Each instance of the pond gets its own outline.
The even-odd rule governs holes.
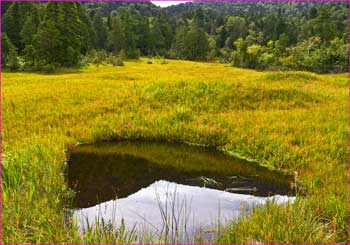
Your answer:
[[[84,231],[87,227],[102,223],[117,227],[123,223],[127,229],[135,229],[138,233],[147,232],[154,235],[168,233],[180,232],[183,236],[189,236],[194,233],[201,232],[210,237],[210,232],[215,233],[215,228],[251,209],[255,205],[262,205],[269,199],[273,199],[277,202],[282,203],[294,200],[289,196],[294,194],[293,185],[293,178],[268,169],[253,163],[231,157],[213,149],[177,144],[149,142],[119,142],[115,143],[83,144],[75,147],[69,152],[68,167],[68,186],[75,191],[73,216],[77,219],[80,230]],[[181,241],[189,241],[183,237]]]

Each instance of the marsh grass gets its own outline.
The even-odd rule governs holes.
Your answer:
[[[297,170],[301,183],[308,193],[302,206],[291,205],[288,210],[292,213],[305,212],[294,222],[299,222],[300,231],[292,225],[271,226],[273,231],[260,230],[259,240],[268,237],[267,241],[303,241],[299,234],[304,234],[312,227],[324,227],[317,230],[317,240],[324,243],[329,241],[346,242],[347,196],[346,186],[347,160],[347,74],[322,75],[300,72],[259,72],[228,67],[222,64],[171,60],[166,66],[155,60],[151,66],[142,61],[126,61],[124,67],[103,66],[86,68],[78,73],[64,73],[48,75],[31,73],[2,73],[3,91],[3,243],[10,243],[107,243],[118,242],[114,236],[102,241],[99,236],[92,233],[88,239],[82,239],[75,228],[66,225],[65,218],[66,207],[71,197],[67,189],[61,169],[65,159],[65,150],[77,142],[89,142],[114,139],[173,141],[208,146],[255,161],[270,168],[292,173]],[[256,210],[246,222],[262,222],[272,215],[281,222],[288,223],[290,218],[282,207],[277,206],[270,212]],[[234,241],[241,242],[248,240],[258,226],[246,226],[246,232]],[[231,231],[234,235],[240,228],[232,225]],[[290,234],[283,240],[282,234]],[[309,210],[312,217],[306,215]]]
[[[307,81],[318,81],[319,79],[317,76],[310,72],[296,71],[286,71],[284,72],[272,72],[268,73],[265,75],[265,79],[269,81],[276,81],[287,80],[291,79],[291,80],[304,82]]]
[[[329,229],[330,223],[324,222],[320,222],[321,218],[314,210],[307,206],[305,202],[299,199],[294,203],[289,203],[285,205],[278,205],[272,201],[267,201],[264,207],[255,206],[253,214],[247,213],[231,223],[230,225],[226,226],[222,236],[216,241],[219,243],[229,244],[236,243],[248,243],[279,244],[283,243],[294,244],[309,244],[330,243],[334,242],[334,235]],[[282,221],[279,217],[285,217]]]

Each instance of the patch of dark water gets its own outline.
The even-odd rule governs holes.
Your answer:
[[[117,143],[105,143],[86,145],[80,145],[71,150],[68,163],[68,184],[76,193],[74,202],[75,214],[82,229],[86,228],[87,222],[91,225],[102,220],[120,226],[122,218],[129,228],[136,224],[140,227],[146,228],[158,234],[164,232],[164,227],[170,227],[166,222],[177,220],[176,224],[184,223],[187,228],[185,234],[197,232],[199,227],[212,230],[212,226],[219,217],[222,222],[239,216],[243,210],[248,209],[255,205],[262,205],[270,198],[282,203],[291,200],[287,197],[293,194],[293,178],[250,162],[233,158],[215,150],[178,144],[143,142],[119,142]],[[189,241],[184,238],[180,241]]]

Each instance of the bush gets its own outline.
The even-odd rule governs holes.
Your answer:
[[[124,65],[123,61],[121,57],[117,57],[111,54],[110,55],[108,59],[108,63],[113,65],[114,66],[124,66]]]
[[[80,64],[78,65],[82,66],[85,66],[89,64],[90,62],[89,63],[89,58],[86,54],[85,56],[82,56],[80,60]]]
[[[57,67],[55,65],[51,64],[47,64],[42,66],[41,65],[40,70],[44,72],[45,73],[49,73],[47,74],[53,73],[57,71]]]
[[[19,70],[20,68],[20,61],[18,56],[17,49],[11,42],[9,38],[7,36],[5,32],[2,36],[2,55],[1,59],[3,67],[12,70]]]
[[[101,50],[97,52],[97,57],[98,61],[96,62],[99,64],[107,61],[108,56],[106,51],[105,50]]]
[[[115,66],[124,66],[124,63],[121,57],[119,57],[117,58],[115,63],[112,64]]]
[[[35,49],[33,45],[25,45],[25,47],[23,51],[24,54],[25,66],[26,69],[29,68],[33,67],[35,63],[36,58],[35,53]]]
[[[147,63],[148,64],[152,64],[152,61],[148,60]]]
[[[21,70],[21,65],[19,57],[14,55],[14,53],[12,54],[10,53],[9,59],[8,59],[6,67],[10,69],[12,71],[17,71]]]
[[[123,61],[125,61],[127,58],[127,56],[124,50],[122,49],[121,51],[120,49],[119,56],[122,60]]]
[[[95,50],[90,50],[85,56],[81,58],[80,65],[94,64],[98,66],[99,65],[103,63],[112,63],[112,61],[111,60],[113,55],[108,55],[106,51],[104,50],[97,51]]]
[[[127,56],[128,58],[133,59],[139,59],[140,55],[140,50],[135,48],[130,48],[128,51]]]

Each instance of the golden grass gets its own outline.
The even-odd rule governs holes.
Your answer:
[[[65,225],[64,214],[70,195],[64,182],[62,167],[65,160],[65,148],[81,141],[90,142],[105,139],[131,139],[170,140],[212,146],[242,157],[254,159],[268,167],[292,173],[296,171],[307,193],[306,206],[314,211],[318,221],[328,225],[329,229],[324,232],[325,242],[329,242],[329,231],[337,242],[344,242],[346,233],[347,194],[346,190],[347,154],[347,74],[321,75],[305,72],[258,72],[253,70],[237,69],[224,64],[169,60],[169,64],[161,64],[160,60],[152,60],[153,64],[146,64],[146,60],[125,62],[125,67],[102,66],[98,67],[90,66],[77,72],[49,75],[29,73],[3,73],[3,149],[4,153],[3,172],[3,234],[5,243],[117,242],[115,237],[109,238],[93,235],[87,238],[80,238],[76,230]],[[264,236],[255,238],[263,242]],[[280,214],[279,220],[287,219]],[[261,212],[261,221],[266,213]],[[278,241],[270,238],[269,242]]]

